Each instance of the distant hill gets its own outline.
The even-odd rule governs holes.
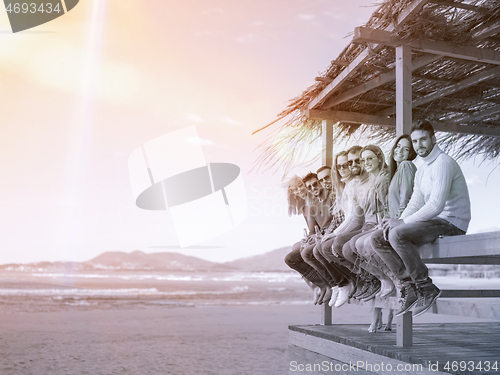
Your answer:
[[[264,254],[238,259],[234,261],[223,263],[224,265],[236,268],[243,271],[290,271],[290,268],[285,264],[284,259],[286,255],[291,251],[291,247],[282,247]]]
[[[25,264],[10,264],[0,265],[0,270],[11,271],[42,272],[83,272],[104,270],[119,271],[223,271],[235,270],[229,266],[204,260],[198,258],[177,253],[172,253],[168,252],[147,254],[141,251],[136,251],[129,253],[114,251],[112,252],[106,252],[86,262],[41,262]]]
[[[283,260],[286,254],[290,251],[290,247],[283,247],[260,255],[239,259],[231,262],[217,263],[204,260],[194,257],[172,252],[152,253],[148,254],[137,250],[130,253],[116,251],[106,252],[86,262],[41,262],[25,264],[10,264],[0,265],[0,270],[9,271],[46,272],[66,273],[71,272],[86,272],[103,270],[116,271],[156,271],[160,272],[177,271],[216,271],[221,272],[228,271],[290,271]]]
[[[42,262],[23,264],[8,264],[0,265],[0,271],[36,272],[45,273],[63,273],[109,271],[178,272],[229,272],[236,271],[253,272],[292,271],[284,262],[285,255],[290,251],[292,247],[283,247],[278,249],[262,254],[224,263],[216,263],[177,253],[164,252],[147,254],[141,251],[135,251],[131,253],[119,252],[106,252],[86,262]],[[483,278],[491,278],[500,277],[500,265],[445,265],[431,264],[429,267],[431,276],[453,276]]]
[[[208,270],[220,264],[181,254],[168,252],[147,254],[141,251],[135,251],[131,253],[117,252],[106,252],[87,262],[95,268],[101,269],[118,270],[116,269],[140,270],[175,271],[177,270],[190,271]]]

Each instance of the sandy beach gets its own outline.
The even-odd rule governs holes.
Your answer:
[[[311,293],[301,284],[289,280],[285,282],[274,280],[272,289],[264,281],[244,282],[248,288],[226,300],[221,300],[218,295],[212,295],[213,300],[196,298],[178,299],[143,295],[109,296],[110,285],[104,285],[107,297],[102,294],[87,296],[83,293],[86,289],[75,287],[79,280],[72,279],[72,286],[43,283],[8,280],[4,278],[1,283],[2,296],[0,319],[0,373],[4,375],[75,374],[173,374],[180,375],[203,374],[228,374],[277,375],[288,374],[291,357],[288,348],[288,325],[320,323],[320,308],[304,300],[266,301],[247,300],[243,295],[259,288],[286,294],[288,288],[297,290],[297,295],[309,297]],[[371,315],[368,307],[348,305],[334,311],[334,323],[363,323],[367,330]],[[426,314],[418,322],[449,322],[451,317]],[[56,298],[63,288],[51,295],[50,286],[72,289],[64,298]],[[135,283],[134,294],[139,290],[152,290],[151,280],[147,285]],[[451,318],[456,321],[478,321],[464,318]],[[23,290],[33,293],[28,297],[19,293]],[[70,297],[74,290],[80,291],[80,295]],[[8,290],[17,292],[10,296]]]
[[[112,310],[12,314],[2,316],[0,344],[0,373],[7,374],[179,374],[286,374],[288,369],[286,352],[288,339],[287,326],[289,322],[301,323],[317,321],[317,309],[301,306],[211,306],[207,307],[166,307],[150,309]]]
[[[5,274],[0,280],[0,374],[46,374],[287,374],[287,328],[288,324],[317,323],[320,317],[319,309],[306,301],[294,301],[292,290],[298,299],[310,296],[311,292],[294,278],[291,282],[285,275],[202,275],[173,274],[153,276],[144,274],[44,275],[25,273]],[[286,300],[289,294],[293,299],[279,305],[281,299]]]

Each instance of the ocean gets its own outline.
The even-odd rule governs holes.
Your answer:
[[[155,374],[196,375],[280,375],[291,374],[290,363],[295,359],[304,357],[294,347],[288,348],[288,326],[321,323],[321,308],[312,304],[312,293],[299,276],[292,272],[164,272],[104,271],[61,273],[34,271],[4,271],[0,273],[0,374],[5,375]],[[334,323],[355,323],[369,325],[371,318],[370,308],[366,306],[346,305],[339,309],[334,309]],[[500,288],[500,279],[478,279],[434,277],[434,281],[441,287],[452,286],[456,288]],[[453,321],[458,319],[442,315],[426,314],[419,318],[422,322]]]
[[[200,305],[283,304],[306,304],[311,302],[312,293],[297,273],[289,272],[188,272],[150,273],[128,271],[103,271],[87,273],[67,273],[4,271],[0,273],[0,312],[13,312],[52,311],[74,309],[84,310],[114,308],[144,308],[161,305],[177,305],[182,306],[196,304]]]

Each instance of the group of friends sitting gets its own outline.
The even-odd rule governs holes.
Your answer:
[[[420,246],[434,241],[439,237],[465,234],[471,218],[468,188],[463,174],[457,162],[438,147],[432,124],[426,120],[413,125],[410,135],[397,136],[387,160],[381,148],[375,145],[355,146],[335,154],[332,167],[324,166],[302,178],[295,176],[287,181],[289,213],[304,215],[308,229],[304,238],[293,245],[292,250],[285,258],[287,265],[301,274],[303,278],[315,291],[315,303],[341,307],[351,298],[368,301],[376,297],[382,298],[398,294],[400,309],[394,313],[400,316],[414,308],[413,315],[418,316],[428,311],[442,293],[433,283],[418,251]]]

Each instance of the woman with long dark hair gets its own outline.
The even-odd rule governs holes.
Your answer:
[[[417,157],[415,150],[413,149],[411,137],[407,134],[403,134],[397,138],[391,150],[389,163],[390,169],[391,182],[389,187],[388,200],[388,218],[398,218],[406,207],[411,197],[413,190],[415,173],[417,168],[412,162]]]
[[[389,160],[389,170],[391,179],[387,195],[387,207],[383,217],[388,219],[393,218],[398,218],[404,210],[410,199],[412,194],[416,167],[411,161],[415,159],[416,154],[412,146],[410,135],[400,135],[396,140],[391,150]],[[357,241],[355,245],[357,253],[361,260],[359,265],[368,270],[365,266],[366,264],[370,265],[371,273],[378,277],[381,282],[381,289],[377,296],[384,297],[394,292],[395,286],[390,277],[392,274],[389,269],[382,260],[375,252],[371,245],[370,238],[374,235],[375,231]]]
[[[389,161],[391,180],[387,197],[387,211],[385,215],[387,219],[399,218],[402,213],[405,209],[412,195],[416,170],[416,166],[412,162],[416,157],[416,153],[412,146],[411,137],[405,134],[397,138],[391,150]],[[392,273],[375,250],[371,244],[371,239],[376,233],[380,233],[383,229],[378,229],[357,246],[360,256],[378,268],[382,270],[385,275],[391,276]],[[385,277],[381,279],[382,285],[379,295],[381,297],[387,296],[395,290],[395,286],[390,277]],[[398,255],[394,251],[394,258],[400,259]],[[400,266],[404,270],[404,265],[401,259]]]

